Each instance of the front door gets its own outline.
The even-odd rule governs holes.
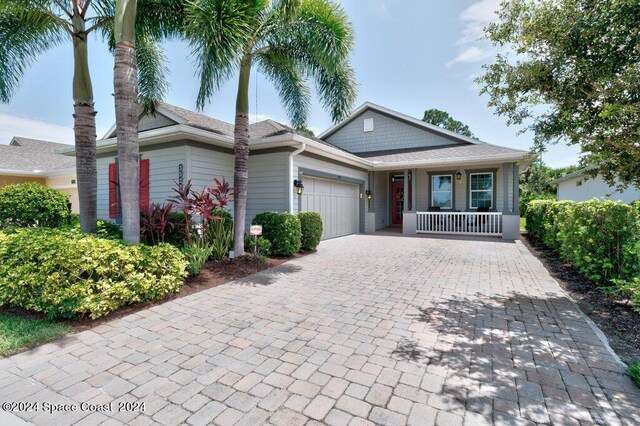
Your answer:
[[[392,200],[391,207],[392,209],[391,214],[391,218],[392,224],[397,225],[401,225],[403,222],[404,200],[404,182],[399,184],[395,184],[391,186],[391,194]]]

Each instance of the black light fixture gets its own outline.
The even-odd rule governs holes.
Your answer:
[[[372,192],[370,190],[366,190],[365,192],[368,200],[370,201],[372,198]]]
[[[297,195],[302,195],[303,193],[304,188],[302,180],[301,179],[299,180],[294,180],[293,184],[296,189]]]
[[[456,173],[456,179],[459,181],[461,181],[462,177],[462,173],[459,171],[457,172]]]

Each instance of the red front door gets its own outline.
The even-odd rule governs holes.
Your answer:
[[[404,182],[399,184],[395,184],[391,186],[391,195],[392,199],[391,208],[391,218],[392,224],[397,225],[401,225],[403,222],[404,200],[405,202],[404,193]]]

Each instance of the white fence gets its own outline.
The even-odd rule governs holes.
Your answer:
[[[502,236],[502,212],[417,212],[417,233],[463,234],[472,235]]]

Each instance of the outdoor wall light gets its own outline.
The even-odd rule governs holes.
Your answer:
[[[456,179],[459,181],[461,181],[462,177],[462,174],[459,170],[456,174]]]
[[[297,195],[302,195],[303,193],[304,188],[302,180],[294,180],[293,184],[296,189]]]
[[[370,190],[366,190],[365,192],[368,200],[370,201],[372,198],[372,192]]]

